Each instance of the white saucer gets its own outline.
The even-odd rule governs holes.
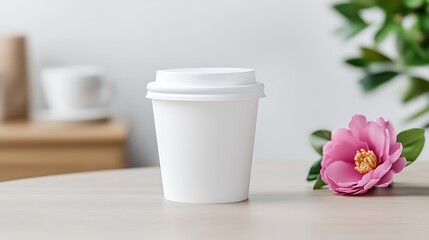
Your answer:
[[[80,110],[65,112],[61,112],[49,110],[42,110],[38,112],[34,118],[37,120],[48,121],[61,121],[72,122],[91,121],[95,121],[109,119],[110,115],[106,109],[86,109],[84,110]]]

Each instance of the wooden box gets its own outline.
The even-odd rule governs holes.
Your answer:
[[[103,122],[80,123],[25,122],[7,123],[0,124],[0,181],[14,179],[38,176],[87,171],[122,168],[126,166],[125,159],[126,125],[117,119]]]

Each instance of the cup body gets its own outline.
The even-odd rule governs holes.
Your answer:
[[[258,105],[259,99],[265,96],[262,83],[256,82],[254,70],[238,68],[190,68],[186,69],[172,69],[158,71],[156,81],[149,83],[147,97],[152,99],[155,124],[163,185],[164,197],[168,200],[187,203],[222,203],[242,201],[248,199]]]
[[[84,66],[80,67],[60,67],[43,69],[41,79],[42,87],[48,107],[53,111],[58,112],[66,112],[97,108],[101,107],[102,101],[103,90],[106,84],[103,80],[103,77],[100,69],[96,67]]]
[[[175,101],[153,100],[153,107],[164,193],[165,199],[173,201],[191,203],[221,203],[242,201],[248,198],[255,132],[258,104],[258,99],[238,101]]]

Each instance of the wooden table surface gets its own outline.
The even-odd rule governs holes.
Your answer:
[[[429,239],[429,163],[416,163],[395,177],[395,188],[378,189],[365,196],[357,197],[345,197],[336,195],[328,190],[311,191],[311,184],[304,182],[308,164],[255,164],[253,168],[250,197],[248,201],[231,204],[184,204],[163,200],[159,168],[126,169],[35,178],[0,183],[0,238],[6,240],[71,239],[75,240],[98,239],[108,240],[113,239],[133,240],[152,239],[331,239]]]

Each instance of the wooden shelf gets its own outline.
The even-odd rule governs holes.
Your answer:
[[[27,122],[6,123],[0,124],[0,180],[6,180],[29,177],[66,173],[121,168],[125,167],[125,146],[127,135],[127,128],[125,122],[118,120],[109,120],[111,121],[82,123],[64,123],[42,122],[33,121]]]

